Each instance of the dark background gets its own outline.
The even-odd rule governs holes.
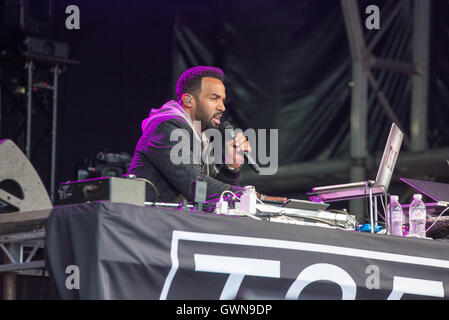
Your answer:
[[[225,70],[228,99],[228,116],[239,128],[279,128],[279,166],[317,160],[349,158],[349,131],[351,60],[340,1],[334,0],[272,1],[192,1],[59,0],[55,2],[54,19],[37,36],[69,43],[71,58],[80,62],[78,66],[69,66],[61,76],[59,95],[56,183],[75,180],[75,163],[94,158],[99,151],[132,153],[141,132],[140,123],[153,107],[158,107],[173,97],[176,80],[182,71],[195,65],[215,65]],[[449,38],[449,0],[433,0],[432,5],[431,66],[428,143],[430,148],[449,146],[449,95],[448,91],[449,69],[447,57]],[[7,94],[5,90],[14,88],[11,79],[24,86],[27,74],[19,75],[3,58],[1,78],[3,85],[0,137],[13,139],[19,146],[24,143],[18,137],[19,122],[23,122],[25,95]],[[377,55],[411,62],[412,1],[406,1],[400,13],[374,50]],[[50,174],[49,107],[39,101],[34,108],[31,161],[48,188]],[[411,85],[406,75],[380,70],[375,73],[404,128],[409,131]],[[370,154],[382,153],[391,123],[370,91],[369,100],[369,123],[368,150]],[[364,10],[367,5],[377,4],[381,11],[381,26],[397,1],[359,1],[362,24],[366,16]],[[76,4],[80,10],[80,30],[65,29],[65,7]],[[8,48],[23,35],[19,32],[12,32],[2,24],[2,48]],[[312,187],[321,184],[318,179],[314,185],[288,190],[278,190],[278,194],[302,197]],[[366,39],[372,38],[377,31],[364,29]],[[45,94],[36,93],[36,100],[45,100]],[[443,172],[439,181],[444,182],[449,174]],[[23,64],[18,63],[16,69],[23,69]],[[255,185],[261,191],[267,186]],[[268,189],[273,195],[277,191]]]

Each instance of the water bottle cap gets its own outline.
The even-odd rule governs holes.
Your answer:
[[[422,199],[422,195],[420,194],[414,194],[413,197],[413,199],[420,200]]]
[[[251,185],[248,185],[243,187],[243,191],[244,193],[247,192],[255,192],[255,187]]]
[[[399,200],[399,196],[397,195],[391,195],[391,197],[390,197],[392,201],[398,201]]]

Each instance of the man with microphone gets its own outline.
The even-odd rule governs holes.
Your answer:
[[[248,156],[251,148],[246,138],[241,132],[237,132],[231,139],[225,143],[225,155],[232,155],[232,159],[226,159],[225,163],[219,164],[194,160],[195,153],[192,147],[196,138],[203,150],[210,143],[204,132],[209,128],[219,129],[225,109],[226,90],[223,81],[224,75],[221,69],[213,67],[198,66],[187,70],[178,78],[176,89],[176,97],[177,101],[171,100],[158,109],[151,109],[149,117],[142,121],[142,134],[136,146],[133,158],[128,173],[150,181],[158,189],[158,202],[179,202],[186,199],[193,202],[192,183],[200,176],[207,184],[207,194],[209,198],[217,197],[226,190],[235,191],[240,190],[239,183],[241,179],[241,166],[244,160],[244,152]],[[170,140],[173,130],[182,129],[186,134],[189,148],[188,161],[176,164],[171,157],[171,151],[178,142]],[[155,201],[155,191],[147,184],[147,201]],[[233,128],[226,122],[227,129]]]

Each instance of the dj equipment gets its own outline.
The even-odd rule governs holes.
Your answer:
[[[140,180],[114,177],[104,177],[78,181],[66,182],[59,185],[58,192],[58,204],[62,205],[67,204],[82,203],[92,201],[97,201],[104,200],[114,202],[131,204],[140,206],[144,206],[145,198],[145,182]]]
[[[325,203],[321,203],[303,200],[293,199],[289,199],[281,205],[284,207],[289,208],[308,210],[316,211],[321,210],[326,210],[329,205],[329,204]]]
[[[203,209],[203,205],[206,201],[207,193],[207,182],[206,182],[200,177],[196,177],[198,178],[194,181],[193,182],[191,188],[191,194],[195,204],[198,210],[202,211]]]
[[[293,223],[297,224],[318,226],[323,227],[338,227],[353,231],[355,229],[356,221],[355,216],[349,214],[345,211],[338,210],[336,211],[323,210],[327,208],[327,204],[323,204],[321,209],[316,208],[313,203],[307,203],[307,201],[302,201],[296,200],[295,207],[282,206],[278,206],[265,203],[257,203],[257,210],[260,212],[255,215],[258,216],[271,216],[270,221],[275,222]],[[281,219],[276,219],[276,215],[278,215]]]

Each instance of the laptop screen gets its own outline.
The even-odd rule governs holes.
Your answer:
[[[391,127],[389,135],[384,151],[379,167],[376,179],[375,186],[384,186],[386,191],[388,190],[391,179],[395,166],[401,146],[404,134],[397,126],[394,122]]]
[[[404,178],[401,178],[402,181],[408,184],[422,193],[428,196],[436,201],[449,203],[449,184],[421,180]]]
[[[373,194],[379,194],[388,190],[391,179],[395,166],[401,146],[404,134],[395,123],[392,123],[391,127],[377,174],[372,190],[371,190]],[[349,184],[337,185],[312,188],[313,192],[308,194],[311,200],[315,201],[319,200],[324,201],[332,201],[355,198],[358,197],[364,197],[367,195],[368,189],[365,187],[356,186],[354,182]],[[366,182],[360,182],[363,186],[365,186]]]

